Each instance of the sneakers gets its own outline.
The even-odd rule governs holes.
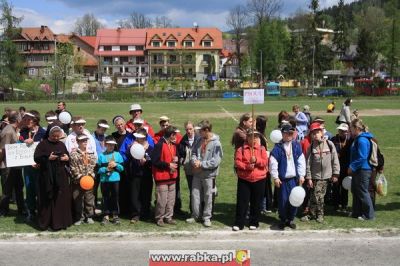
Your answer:
[[[163,220],[158,220],[156,224],[157,224],[157,226],[161,227],[165,227],[165,222],[164,224]]]
[[[130,221],[131,224],[135,224],[139,222],[139,219],[135,218],[132,218]]]
[[[285,228],[285,223],[281,222],[278,224],[278,229],[280,230],[284,230]]]
[[[211,227],[212,224],[210,220],[205,220],[203,223],[204,226],[207,227]]]
[[[367,219],[363,216],[359,216],[357,219],[361,221],[365,221]]]
[[[324,223],[324,219],[323,216],[318,216],[316,220],[317,222],[323,224]]]
[[[114,216],[116,217],[113,217],[113,223],[116,225],[120,225],[120,220],[118,216]]]
[[[196,221],[196,219],[194,218],[190,218],[186,219],[186,222],[190,224],[197,222]]]
[[[311,217],[307,215],[304,216],[300,218],[302,219],[299,219],[303,222],[307,222],[311,220]]]
[[[249,226],[249,230],[257,230],[257,227],[252,225],[253,226]]]
[[[296,223],[295,225],[294,221],[292,221],[288,222],[290,221],[286,222],[286,225],[292,229],[293,229],[293,230],[297,228]]]
[[[75,222],[74,225],[77,226],[81,225],[82,224],[82,220],[79,220]]]
[[[165,223],[171,225],[175,225],[178,223],[176,221],[172,219],[167,219],[169,220],[165,220]]]
[[[232,229],[232,231],[238,231],[241,229],[237,226],[233,226]]]
[[[89,224],[94,224],[94,220],[90,217],[86,219],[86,223]]]
[[[101,224],[103,226],[104,226],[110,223],[109,218],[103,217]]]

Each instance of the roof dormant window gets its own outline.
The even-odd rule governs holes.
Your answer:
[[[185,41],[184,44],[185,47],[193,47],[193,42],[191,41]]]
[[[211,47],[212,46],[212,42],[210,41],[203,41],[203,47]]]
[[[168,41],[167,44],[168,47],[175,47],[176,45],[175,41]]]
[[[160,41],[153,41],[152,44],[153,47],[160,47]]]

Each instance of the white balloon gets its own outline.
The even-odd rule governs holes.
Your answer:
[[[343,179],[342,184],[343,188],[350,191],[351,190],[351,186],[352,178],[351,176],[347,176]]]
[[[145,150],[143,146],[142,145],[138,143],[135,143],[131,146],[130,151],[130,152],[133,158],[138,159],[138,160],[143,159],[145,154]]]
[[[280,130],[273,130],[270,134],[270,138],[273,143],[279,143],[282,139],[282,134]]]
[[[291,205],[295,207],[299,207],[303,202],[305,197],[305,192],[304,188],[300,186],[295,186],[297,187],[293,188],[289,196],[289,201]]]
[[[68,112],[61,112],[58,117],[59,121],[64,124],[69,124],[71,122],[72,118],[70,113]]]

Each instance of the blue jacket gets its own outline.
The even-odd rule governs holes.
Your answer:
[[[122,156],[119,153],[114,151],[113,153],[107,153],[105,152],[100,154],[98,158],[97,164],[99,169],[98,172],[100,175],[100,182],[116,182],[120,181],[120,174],[124,169],[123,164],[122,166],[123,160]],[[110,172],[109,173],[107,169],[108,163],[112,160],[114,160],[117,164],[114,170]]]
[[[366,170],[372,170],[372,168],[369,163],[370,154],[371,150],[371,146],[370,139],[374,137],[371,133],[367,132],[364,132],[355,138],[351,147],[350,166],[349,166],[353,172],[357,172],[356,171],[361,169]]]
[[[95,131],[92,135],[95,141],[96,147],[96,153],[99,154],[103,153],[106,149],[104,142],[103,142],[105,138],[108,135],[101,136],[97,136],[96,132]],[[101,139],[98,138],[100,137]]]
[[[135,136],[134,138],[133,134],[127,134],[121,146],[119,151],[123,158],[124,162],[128,161],[130,156],[130,148],[131,144],[135,141]],[[149,145],[153,150],[154,146],[154,142],[151,136],[148,133],[147,137],[147,141]]]
[[[278,163],[278,167],[279,177],[281,180],[285,178],[286,174],[287,166],[287,162],[286,153],[282,142],[276,144],[271,152],[271,155],[276,159]],[[298,160],[299,158],[302,154],[302,150],[300,144],[296,141],[292,141],[292,152],[296,169],[296,179],[299,179],[298,169]]]

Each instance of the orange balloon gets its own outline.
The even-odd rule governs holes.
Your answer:
[[[83,176],[80,180],[80,184],[81,188],[85,190],[89,190],[93,188],[94,184],[94,179],[90,176]]]

